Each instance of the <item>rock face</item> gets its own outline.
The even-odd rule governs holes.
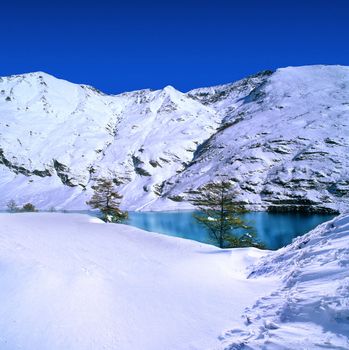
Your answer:
[[[152,210],[188,208],[187,200],[193,190],[207,182],[219,178],[227,179],[235,183],[239,193],[239,198],[253,209],[319,211],[344,210],[349,205],[349,67],[333,66],[305,66],[280,69],[275,72],[265,71],[232,84],[193,90],[183,94],[169,86],[157,91],[144,90],[115,95],[106,95],[89,86],[73,84],[40,72],[0,78],[0,206],[4,208],[9,200],[13,199],[20,203],[30,201],[40,208],[85,208],[85,202],[91,195],[91,186],[98,177],[112,178],[124,196],[123,207],[132,210]]]

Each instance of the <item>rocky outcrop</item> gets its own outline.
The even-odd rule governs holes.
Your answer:
[[[16,164],[15,161],[11,161],[5,157],[4,152],[0,147],[0,163],[16,174],[22,174],[27,177],[33,176],[33,175],[37,176],[42,177],[52,176],[51,172],[47,169],[42,170],[34,169],[32,170],[24,167],[24,166]]]

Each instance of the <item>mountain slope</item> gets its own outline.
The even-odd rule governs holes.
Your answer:
[[[14,199],[20,203],[30,201],[42,208],[53,206],[64,208],[85,208],[85,202],[91,195],[91,186],[97,177],[112,178],[124,196],[123,207],[132,210],[187,208],[186,200],[191,191],[206,182],[222,176],[235,182],[240,191],[240,199],[255,209],[284,210],[342,210],[348,206],[349,173],[347,154],[349,146],[349,68],[338,66],[310,66],[279,69],[274,73],[267,71],[231,84],[193,90],[187,93],[182,93],[169,86],[157,91],[143,90],[113,96],[104,94],[89,86],[73,84],[40,72],[0,78],[0,206],[5,207],[7,200]]]
[[[65,200],[71,201],[77,195],[77,207],[84,204],[83,192],[97,178],[103,176],[113,178],[116,183],[123,183],[128,187],[124,190],[126,203],[137,201],[137,206],[144,199],[145,203],[157,197],[150,187],[155,186],[174,174],[182,168],[184,163],[190,161],[196,145],[202,142],[214,132],[217,118],[215,111],[188,97],[171,87],[167,87],[160,91],[145,90],[113,96],[106,96],[86,86],[80,86],[56,79],[43,73],[35,73],[27,75],[3,78],[0,87],[3,99],[0,108],[1,112],[1,147],[0,154],[2,165],[2,193],[9,193],[8,197],[18,198],[15,187],[24,187],[30,182],[29,194],[21,192],[19,200],[30,200],[43,205],[62,205],[61,197],[58,201],[53,198],[63,189]],[[167,134],[158,130],[171,130],[171,138]],[[127,200],[127,192],[131,192],[131,200]],[[55,191],[47,197],[47,191]],[[37,195],[31,199],[33,191]],[[153,194],[149,199],[148,192]]]
[[[349,144],[349,69],[345,67],[332,67],[316,66],[280,69],[243,99],[234,111],[223,119],[223,127],[205,143],[196,155],[186,171],[174,177],[171,182],[180,184],[175,186],[165,186],[165,190],[171,195],[190,191],[194,186],[211,181],[220,174],[236,182],[241,194],[240,199],[246,203],[255,204],[273,210],[319,210],[327,208],[339,208],[347,205],[349,184],[349,163],[347,155]]]

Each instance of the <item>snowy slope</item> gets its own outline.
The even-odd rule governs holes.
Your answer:
[[[240,315],[246,307],[262,293],[268,293],[279,283],[272,277],[246,281],[246,267],[264,254],[254,248],[236,250],[232,255],[230,250],[222,251],[215,247],[196,242],[147,232],[128,226],[103,223],[98,219],[76,214],[38,213],[0,214],[0,350],[93,350],[97,349],[116,350],[165,350],[207,349],[219,344],[218,336],[222,330],[240,319]]]
[[[349,349],[349,213],[338,217],[331,221],[323,224],[307,234],[298,238],[290,245],[261,259],[256,266],[250,269],[250,279],[257,279],[263,276],[279,276],[282,282],[281,286],[270,294],[262,297],[251,307],[247,308],[243,316],[245,322],[244,326],[227,331],[222,338],[222,345],[219,349],[268,349],[272,350],[305,349],[340,349],[344,350]]]
[[[349,160],[347,156],[349,149],[349,68],[334,66],[312,66],[303,67],[279,69],[241,101],[234,112],[223,119],[223,127],[200,148],[188,168],[170,180],[177,185],[166,185],[164,189],[170,196],[187,192],[201,184],[211,181],[220,174],[236,183],[241,194],[240,199],[246,203],[277,210],[285,210],[298,208],[302,210],[320,210],[326,208],[343,209],[348,207],[349,173]]]
[[[340,216],[297,239],[290,245],[275,252],[265,252],[250,248],[224,250],[196,242],[147,232],[128,226],[103,223],[97,219],[83,215],[50,213],[23,213],[19,214],[0,214],[0,349],[5,350],[86,350],[90,349],[125,350],[140,349],[144,350],[261,349],[273,350],[314,349],[337,349],[344,350],[349,348],[349,214]]]
[[[349,129],[349,68],[338,66],[308,66],[279,69],[274,73],[267,71],[231,84],[193,90],[184,94],[169,86],[157,91],[143,90],[113,96],[104,94],[89,86],[73,84],[40,72],[0,78],[0,207],[4,207],[11,198],[21,203],[30,201],[42,208],[56,207],[83,209],[86,201],[91,195],[91,186],[98,177],[112,178],[124,196],[123,207],[132,210],[155,210],[190,207],[186,202],[191,191],[208,181],[224,176],[234,182],[240,191],[240,198],[252,208],[276,210],[345,210],[348,206],[349,177],[348,173]]]
[[[0,148],[2,205],[11,197],[21,202],[32,201],[40,207],[47,207],[54,205],[61,207],[70,207],[83,208],[86,200],[91,194],[86,192],[97,177],[109,177],[122,186],[122,191],[125,196],[124,205],[134,209],[158,197],[159,189],[163,181],[182,169],[185,163],[190,161],[197,145],[214,133],[219,119],[214,110],[190,98],[169,86],[159,91],[144,90],[113,96],[104,95],[90,87],[75,85],[40,72],[25,75],[2,78],[0,84],[0,125],[1,141]]]

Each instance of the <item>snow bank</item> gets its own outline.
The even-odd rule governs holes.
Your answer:
[[[124,225],[105,224],[97,219],[85,215],[53,213],[0,214],[0,350],[82,350],[93,349],[126,350],[203,349],[212,348],[220,344],[219,335],[222,329],[242,323],[240,316],[248,305],[260,296],[271,292],[279,282],[269,276],[248,280],[246,267],[265,254],[255,249],[222,250],[200,243],[147,232]]]
[[[349,214],[340,216],[297,239],[290,245],[276,252],[263,252],[256,249],[223,250],[196,242],[147,232],[124,225],[105,224],[98,219],[78,214],[42,213],[0,214],[0,350],[83,350],[92,349],[128,350],[261,349],[349,349]]]
[[[279,275],[282,281],[282,285],[267,296],[259,299],[251,308],[246,309],[244,314],[245,326],[227,331],[223,339],[223,349],[328,349],[349,349],[349,213],[338,217],[331,221],[323,224],[307,234],[298,238],[290,245],[266,256],[251,270],[250,279],[257,279],[263,276],[274,276]]]

